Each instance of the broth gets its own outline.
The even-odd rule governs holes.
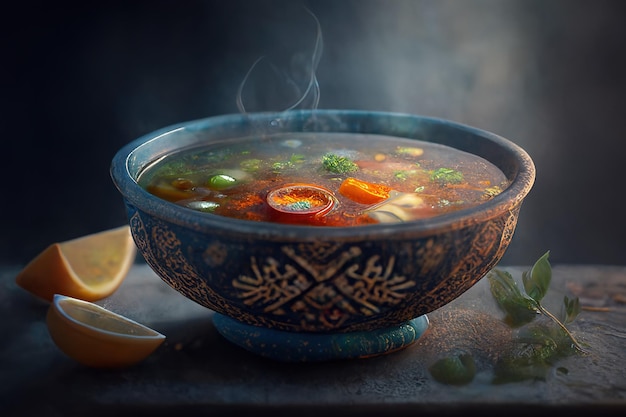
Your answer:
[[[399,222],[431,217],[478,205],[494,197],[509,185],[507,178],[496,166],[481,157],[446,146],[417,140],[371,134],[309,133],[305,132],[244,138],[211,144],[181,151],[157,161],[144,169],[138,179],[138,184],[155,196],[190,209],[238,219],[324,226],[348,226],[389,222]]]

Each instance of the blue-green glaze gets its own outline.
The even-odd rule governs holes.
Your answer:
[[[313,362],[373,357],[403,349],[415,343],[424,333],[428,329],[429,321],[426,314],[392,327],[365,331],[326,334],[322,333],[288,332],[244,324],[226,316],[216,313],[213,317],[214,324],[219,333],[231,342],[251,352],[270,359],[285,362]]]

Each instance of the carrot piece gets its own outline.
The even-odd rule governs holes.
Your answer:
[[[363,204],[374,204],[382,201],[388,198],[391,188],[385,185],[366,182],[352,177],[347,177],[342,183],[339,188],[339,193],[353,201]]]

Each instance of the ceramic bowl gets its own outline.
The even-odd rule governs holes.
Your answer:
[[[233,114],[186,122],[164,128],[141,137],[121,148],[112,160],[111,176],[126,205],[130,227],[140,254],[162,279],[181,294],[217,313],[216,326],[230,339],[249,346],[252,330],[264,331],[269,339],[276,340],[281,331],[292,336],[330,335],[336,338],[348,334],[357,337],[391,328],[394,335],[409,323],[415,339],[423,329],[425,315],[459,297],[499,262],[513,238],[521,206],[535,180],[535,167],[530,157],[521,147],[498,135],[446,120],[407,114],[344,110],[298,110],[278,113]],[[157,198],[138,185],[137,179],[142,170],[152,162],[187,147],[251,135],[308,131],[377,134],[423,140],[446,145],[481,156],[499,167],[510,181],[510,186],[494,198],[475,207],[431,218],[400,223],[341,227],[318,227],[239,220],[194,211]],[[376,337],[374,344],[390,344],[388,333]],[[391,349],[375,347],[372,354]],[[402,329],[399,339],[406,340]]]

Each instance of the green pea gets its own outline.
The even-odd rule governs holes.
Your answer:
[[[218,174],[210,178],[209,183],[212,189],[221,190],[229,188],[237,184],[237,180],[229,175],[222,174]]]

